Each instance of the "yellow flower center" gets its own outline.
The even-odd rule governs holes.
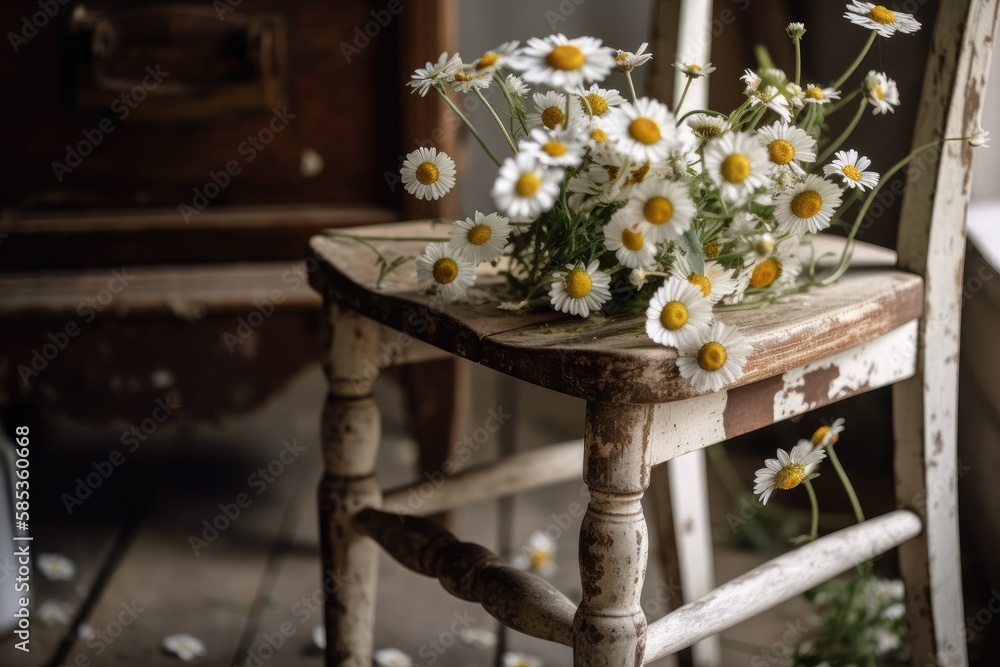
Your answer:
[[[564,143],[554,140],[546,143],[542,148],[544,152],[553,157],[558,157],[564,155],[567,151],[567,147]]]
[[[862,175],[860,171],[854,167],[849,165],[846,165],[841,169],[845,176],[854,181],[861,181]]]
[[[751,287],[758,288],[765,288],[771,285],[782,273],[782,265],[776,258],[770,258],[758,264],[753,271],[749,283]]]
[[[634,231],[630,228],[622,229],[621,238],[622,245],[627,249],[633,251],[638,251],[642,249],[644,245],[644,234],[640,231]]]
[[[577,299],[583,298],[591,292],[592,286],[592,280],[588,273],[582,269],[578,268],[571,271],[567,276],[565,280],[565,288],[566,294],[572,298]]]
[[[437,260],[433,266],[432,273],[434,280],[441,285],[452,283],[457,277],[459,272],[457,263],[453,259],[445,257]]]
[[[791,143],[783,139],[778,139],[771,141],[768,145],[768,151],[770,160],[774,163],[780,165],[786,165],[794,159],[795,155],[795,150]]]
[[[587,101],[594,116],[602,116],[608,112],[609,106],[605,98],[597,93],[591,93],[586,96]]]
[[[816,445],[820,445],[830,432],[831,428],[825,425],[818,428],[814,433],[812,437],[812,442]],[[839,434],[834,434],[830,439],[829,445],[832,445],[838,442],[839,438]]]
[[[876,84],[873,88],[873,91],[878,100],[884,100],[884,91],[880,85]]]
[[[415,174],[417,180],[424,185],[429,185],[434,183],[440,178],[440,172],[436,165],[430,162],[423,162],[417,168]]]
[[[533,172],[522,173],[517,182],[515,188],[518,195],[525,198],[535,196],[541,185],[541,179],[537,173]]]
[[[459,72],[454,75],[455,81],[465,82],[473,81],[474,77],[472,75],[461,72]]]
[[[775,487],[784,490],[789,490],[799,485],[805,477],[805,465],[798,463],[789,463],[782,467],[775,475]]]
[[[792,212],[796,217],[804,219],[811,218],[822,210],[823,201],[822,197],[816,192],[811,190],[807,190],[798,194],[792,199],[790,207]]]
[[[487,52],[480,58],[475,67],[478,70],[484,69],[494,65],[499,60],[499,54],[492,52]]]
[[[716,241],[712,241],[707,243],[703,244],[703,251],[707,259],[713,259],[719,255],[721,251],[721,245]]]
[[[627,52],[619,52],[616,58],[617,63],[618,62],[623,62],[627,59],[628,55]]]
[[[694,130],[698,135],[704,138],[711,138],[719,136],[723,133],[723,128],[718,125],[712,124],[705,124]]]
[[[698,274],[692,273],[687,278],[689,282],[697,286],[701,289],[702,297],[707,298],[711,294],[712,286],[711,282],[706,276]]]
[[[590,137],[597,143],[604,143],[608,141],[608,137],[605,131],[598,128],[594,128],[590,133]]]
[[[727,361],[728,355],[725,347],[721,344],[717,342],[711,341],[702,345],[698,352],[697,359],[699,366],[703,369],[709,371],[717,371],[723,367]]]
[[[629,132],[632,137],[641,143],[649,145],[657,143],[662,137],[660,129],[657,123],[648,118],[640,117],[632,121],[629,127]]]
[[[539,570],[549,564],[551,560],[550,553],[547,551],[534,551],[530,558],[532,569]]]
[[[473,245],[480,246],[488,242],[492,235],[492,230],[488,225],[483,224],[475,226],[468,231],[467,236],[468,241]]]
[[[644,206],[643,213],[646,220],[652,224],[659,225],[669,222],[673,216],[674,209],[671,201],[664,197],[656,196],[649,199]]]
[[[685,66],[688,71],[695,72],[701,72],[703,68],[696,64],[686,64]]]
[[[586,58],[584,54],[577,46],[568,44],[555,47],[547,56],[547,62],[553,69],[568,71],[576,70],[584,65]]]
[[[660,320],[661,324],[668,330],[675,331],[683,327],[687,322],[689,318],[689,311],[684,303],[677,301],[671,301],[666,304],[661,311]]]
[[[725,158],[721,165],[721,172],[723,177],[728,183],[739,184],[746,180],[750,173],[750,164],[749,160],[745,155],[738,153],[732,153]]]
[[[541,119],[544,126],[551,130],[556,128],[564,123],[566,119],[565,113],[557,106],[551,106],[542,111]]]
[[[811,86],[806,88],[805,95],[808,97],[815,100],[821,100],[825,99],[825,95],[820,87]]]
[[[641,183],[646,176],[650,168],[650,164],[645,162],[642,166],[632,171],[628,182],[633,185]]]
[[[895,20],[894,12],[881,5],[876,5],[868,12],[868,17],[877,23],[884,25],[894,24]]]

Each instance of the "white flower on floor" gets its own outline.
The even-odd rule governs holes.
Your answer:
[[[165,637],[162,641],[162,646],[165,651],[175,656],[181,660],[187,662],[206,654],[206,649],[202,641],[195,637],[188,634],[176,634]]]
[[[699,287],[683,279],[674,277],[667,279],[653,295],[646,313],[646,334],[655,342],[662,345],[676,347],[709,328],[712,318],[712,310],[710,301],[703,298]]]
[[[735,203],[744,203],[756,189],[770,183],[767,174],[769,162],[766,150],[752,134],[729,132],[710,142],[704,151],[704,164],[709,176],[719,187],[724,198]]]
[[[434,148],[426,148],[422,147],[408,154],[400,170],[402,181],[407,192],[413,195],[418,199],[435,200],[444,196],[454,187],[456,180],[456,170],[454,161],[444,152],[439,152]]]
[[[432,86],[442,83],[463,66],[459,54],[449,57],[447,52],[442,52],[437,63],[427,62],[424,68],[418,68],[411,77],[411,81],[407,84],[423,97]]]
[[[852,0],[852,5],[848,5],[844,17],[855,24],[876,31],[883,37],[891,37],[895,32],[912,33],[920,29],[921,24],[910,14],[891,10],[882,5],[856,0]]]
[[[610,288],[610,276],[599,269],[599,261],[595,259],[585,267],[581,264],[566,266],[567,272],[557,272],[552,275],[555,279],[549,293],[553,308],[558,311],[586,318],[593,311],[599,310],[611,297]]]
[[[816,158],[816,140],[800,128],[778,121],[769,126],[761,127],[758,132],[758,138],[767,151],[769,161],[777,168],[789,167],[800,175],[805,172],[797,162],[814,162]]]
[[[581,87],[586,82],[601,81],[610,73],[616,62],[611,48],[602,46],[602,41],[591,37],[569,39],[562,34],[555,34],[543,39],[530,38],[526,46],[510,56],[509,67],[521,71],[524,80],[533,83],[542,83],[555,88],[566,90]]]
[[[844,184],[851,188],[857,188],[862,192],[877,186],[879,179],[879,173],[874,171],[865,171],[871,163],[870,159],[864,156],[860,156],[856,150],[852,149],[848,151],[836,151],[836,158],[831,164],[824,166],[823,172],[825,176],[837,175],[841,177]]]
[[[486,215],[476,210],[474,217],[455,221],[450,231],[450,249],[463,254],[468,261],[474,264],[485,262],[492,262],[498,258],[507,244],[511,229],[509,223],[509,219],[496,213]]]
[[[311,634],[314,645],[321,650],[325,650],[327,644],[325,627],[322,625],[317,625],[312,628]]]
[[[742,368],[752,348],[743,335],[734,327],[729,326],[717,321],[712,327],[699,332],[698,336],[693,336],[678,349],[677,367],[680,374],[699,392],[719,391],[723,386],[742,377]]]
[[[496,633],[482,628],[466,628],[459,632],[458,637],[463,644],[480,649],[488,649],[495,646],[498,639]]]
[[[502,655],[502,667],[542,667],[543,663],[540,658],[524,653],[507,651]]]
[[[521,153],[516,156],[507,158],[502,165],[491,192],[492,197],[498,208],[508,216],[517,220],[532,220],[542,213],[551,209],[559,195],[561,182],[565,172],[560,169],[544,167],[536,156],[526,153]]]
[[[813,444],[807,440],[801,440],[789,453],[782,449],[777,449],[777,459],[766,459],[764,468],[756,470],[755,485],[753,493],[760,496],[760,502],[765,505],[774,489],[789,490],[796,487],[806,479],[811,477],[822,460],[827,457],[824,449],[814,449]]]
[[[616,257],[622,265],[631,269],[638,269],[649,268],[655,263],[656,247],[649,237],[644,232],[646,228],[638,223],[631,223],[626,217],[618,216],[613,216],[611,220],[604,228],[605,247],[609,250],[615,252]]]
[[[674,139],[675,131],[673,115],[666,106],[650,98],[640,98],[635,104],[625,103],[618,107],[601,126],[615,144],[616,150],[628,156],[636,163],[663,161],[675,144]]]
[[[862,85],[867,99],[873,106],[873,115],[893,113],[896,106],[900,104],[898,89],[895,81],[883,73],[872,70],[866,76]]]
[[[412,659],[409,655],[398,649],[394,648],[386,648],[377,650],[373,654],[373,662],[378,667],[412,667],[413,663]]]
[[[640,45],[636,52],[630,52],[618,50],[615,59],[615,70],[621,73],[630,72],[636,68],[644,64],[654,57],[651,53],[644,53],[649,44],[645,42]]]
[[[841,203],[841,189],[835,184],[813,174],[808,174],[804,180],[775,198],[776,209],[774,215],[775,219],[786,232],[796,235],[800,235],[806,232],[815,233],[829,227],[832,216]]]
[[[424,253],[416,258],[416,268],[418,281],[422,284],[435,287],[439,296],[448,301],[453,301],[464,297],[468,290],[475,282],[475,265],[460,252],[453,250],[448,243],[436,242],[427,245]]]
[[[511,565],[520,570],[535,572],[544,576],[552,574],[556,568],[554,560],[557,544],[541,531],[534,531],[520,551],[512,560]]]
[[[968,140],[969,145],[973,147],[978,147],[989,148],[988,144],[989,138],[989,131],[984,130],[981,126],[977,126],[973,133]]]
[[[86,623],[80,623],[76,630],[76,634],[80,639],[87,640],[91,639],[96,637],[96,632],[90,624]]]
[[[645,228],[646,235],[652,243],[658,243],[675,240],[690,228],[697,209],[686,187],[678,183],[659,179],[644,181],[634,189],[625,205],[612,215],[612,221],[622,220],[627,224],[638,224]]]
[[[65,603],[61,603],[53,601],[44,601],[39,607],[37,611],[38,618],[47,625],[61,625],[69,623],[71,619]]]
[[[45,578],[53,581],[70,580],[74,577],[76,572],[74,563],[68,558],[61,554],[47,554],[43,553],[38,556],[35,563],[38,570]]]
[[[834,445],[838,442],[840,433],[844,432],[846,428],[844,425],[846,421],[844,418],[837,418],[829,425],[823,425],[816,429],[811,438],[812,443],[818,448],[821,448]]]

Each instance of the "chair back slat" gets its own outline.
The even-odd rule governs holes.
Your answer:
[[[661,101],[674,103],[679,100],[686,82],[685,76],[671,66],[673,62],[682,60],[704,65],[711,59],[713,2],[709,0],[658,0],[654,12],[654,26],[651,51],[655,56],[651,64],[650,76],[646,88],[647,94]],[[692,86],[685,101],[685,109],[706,108],[708,101],[708,86],[706,80]]]

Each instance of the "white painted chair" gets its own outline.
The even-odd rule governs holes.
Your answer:
[[[640,665],[685,649],[899,545],[915,666],[936,655],[940,664],[966,665],[955,487],[958,332],[971,147],[951,141],[925,171],[920,186],[905,192],[897,260],[859,246],[854,267],[835,285],[792,297],[766,309],[727,310],[718,317],[742,330],[754,347],[740,380],[716,393],[698,396],[677,373],[674,353],[635,333],[640,317],[589,325],[552,313],[517,315],[497,310],[493,302],[444,306],[418,288],[413,269],[396,271],[376,290],[377,270],[350,240],[316,237],[311,246],[321,268],[310,277],[325,299],[329,391],[321,427],[326,470],[319,492],[324,570],[335,572],[337,586],[326,602],[327,666],[367,667],[371,661],[378,545],[414,571],[437,578],[451,594],[475,602],[511,629],[573,647],[577,667]],[[463,542],[432,521],[380,510],[406,505],[407,488],[383,492],[373,474],[381,421],[371,389],[381,362],[408,363],[444,352],[587,401],[585,440],[527,452],[449,477],[416,513],[427,515],[473,500],[510,494],[574,477],[582,467],[591,498],[581,531],[579,551],[583,598],[578,607],[545,581],[510,567],[483,547]],[[711,590],[710,557],[701,450],[707,446],[867,390],[894,383],[897,510],[823,537]],[[980,108],[1000,0],[951,0],[940,5],[913,144],[969,133]],[[696,527],[677,538],[685,595],[699,597],[647,626],[639,598],[647,563],[648,538],[641,503],[653,466],[668,462],[675,487],[674,519]],[[363,228],[366,236],[421,237],[433,233],[428,221]],[[707,25],[709,2],[682,2],[682,35]],[[423,244],[389,241],[377,244],[387,256],[420,254]],[[694,656],[699,665],[718,662],[718,644],[707,643]],[[502,278],[482,275],[476,285],[501,294]]]

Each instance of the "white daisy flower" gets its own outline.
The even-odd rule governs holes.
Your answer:
[[[763,127],[758,130],[758,138],[767,151],[769,161],[778,169],[788,167],[801,175],[805,172],[797,162],[814,162],[816,158],[816,140],[807,133],[798,127],[778,121],[771,125]]]
[[[51,554],[43,553],[38,555],[35,562],[36,567],[41,574],[46,578],[52,581],[72,580],[76,572],[73,561],[61,554]]]
[[[749,99],[751,108],[763,104],[776,113],[786,122],[791,122],[791,117],[790,106],[788,98],[784,96],[776,86],[768,85],[762,90],[756,90],[750,93]]]
[[[422,147],[408,154],[400,170],[402,181],[407,192],[413,195],[418,199],[435,200],[444,196],[454,187],[456,180],[456,170],[454,161],[445,152],[438,152],[436,148],[426,148]]]
[[[696,136],[704,140],[710,140],[720,136],[731,129],[729,125],[727,117],[701,113],[691,115],[687,120],[688,125]]]
[[[635,162],[656,162],[665,159],[673,145],[674,133],[674,117],[665,105],[648,98],[640,98],[635,104],[625,103],[616,109],[602,126],[615,144],[617,150],[628,156]]]
[[[745,88],[743,92],[744,95],[749,95],[757,91],[762,82],[761,76],[756,72],[747,68],[744,73],[740,78],[745,84]]]
[[[585,145],[589,147],[596,153],[602,153],[608,151],[610,146],[610,140],[605,130],[596,126],[589,129],[584,136]]]
[[[786,28],[786,34],[793,39],[799,39],[805,34],[806,30],[804,23],[798,22],[791,22]]]
[[[712,304],[718,303],[722,298],[732,293],[736,287],[736,281],[733,276],[733,269],[727,269],[715,261],[706,261],[702,272],[696,272],[684,254],[678,252],[671,267],[671,276],[685,280],[699,288],[703,298]]]
[[[655,263],[656,247],[649,237],[643,232],[646,227],[636,222],[631,222],[627,217],[615,215],[604,228],[605,246],[611,251],[615,252],[615,256],[622,265],[631,269],[649,268]]]
[[[556,569],[554,558],[556,552],[557,544],[543,532],[535,530],[530,536],[527,542],[512,560],[512,567],[525,571],[531,571],[546,576],[551,575]]]
[[[891,629],[884,627],[874,627],[871,632],[871,639],[875,646],[876,654],[881,656],[896,650],[902,646],[902,640],[899,634]]]
[[[523,653],[507,651],[502,656],[502,667],[542,667],[543,663],[541,659],[535,656]]]
[[[165,637],[162,641],[162,648],[167,652],[175,656],[181,660],[187,662],[206,654],[206,648],[201,640],[188,634],[176,634]]]
[[[635,53],[619,50],[616,55],[614,67],[620,73],[630,72],[652,59],[654,55],[645,53],[648,43],[644,42],[640,46]]]
[[[762,219],[757,215],[744,211],[739,211],[734,214],[733,219],[728,228],[726,236],[727,241],[750,235],[756,234],[761,225]]]
[[[623,225],[639,224],[646,227],[646,235],[653,244],[674,240],[689,229],[697,209],[685,186],[675,182],[656,179],[644,182],[634,188],[626,204],[612,215],[612,220],[624,220]]]
[[[813,174],[805,175],[804,180],[776,197],[774,217],[783,230],[793,234],[800,235],[806,232],[815,233],[827,228],[834,213],[841,203],[841,189],[833,183]]]
[[[505,80],[505,83],[510,93],[518,97],[526,97],[530,90],[530,89],[521,78],[513,74],[508,74]]]
[[[982,127],[977,125],[977,126],[968,140],[969,145],[973,147],[978,147],[989,148],[988,144],[989,138],[989,131],[984,130]]]
[[[471,646],[480,649],[486,649],[493,648],[497,643],[498,639],[496,633],[482,628],[466,628],[458,633],[458,638],[464,645]]]
[[[613,108],[619,106],[626,101],[617,90],[601,88],[598,84],[594,84],[588,89],[582,89],[575,94],[581,98],[580,100],[583,110],[587,115],[595,117],[605,117],[611,112]]]
[[[553,308],[558,311],[587,318],[591,311],[597,310],[612,297],[609,288],[611,276],[599,270],[599,260],[593,260],[586,268],[581,264],[566,266],[567,271],[553,273],[554,280],[549,294]]]
[[[463,254],[468,261],[474,264],[494,261],[501,255],[506,245],[511,230],[509,219],[496,213],[485,215],[477,210],[472,218],[455,221],[450,232],[450,247],[454,252]]]
[[[921,25],[911,14],[893,11],[882,5],[856,0],[852,0],[852,5],[847,5],[847,11],[843,16],[853,23],[878,32],[882,37],[891,37],[895,32],[912,33],[920,29]]]
[[[413,92],[419,93],[421,97],[425,96],[429,89],[433,86],[444,83],[448,78],[462,67],[462,61],[458,53],[449,58],[447,52],[442,52],[437,63],[427,62],[424,68],[416,69],[407,85],[413,88]]]
[[[789,490],[795,488],[803,481],[813,475],[820,462],[826,457],[825,451],[821,449],[814,450],[812,444],[806,440],[801,440],[789,453],[782,449],[777,449],[777,459],[766,459],[764,468],[756,470],[755,487],[753,493],[760,496],[760,502],[765,505],[774,489]]]
[[[832,176],[837,175],[841,177],[844,184],[851,188],[856,188],[863,192],[867,189],[873,189],[879,182],[879,173],[874,171],[864,171],[872,163],[868,157],[860,156],[856,150],[852,149],[848,151],[836,151],[836,158],[831,164],[824,166],[823,172],[825,176]]]
[[[738,204],[745,202],[756,189],[770,184],[767,174],[768,164],[768,153],[752,134],[729,132],[710,142],[706,147],[704,153],[704,164],[710,178],[718,185],[723,196],[727,200]]]
[[[894,112],[894,108],[900,103],[896,82],[883,73],[872,70],[867,75],[863,82],[863,89],[869,102],[874,106],[873,115],[884,114]]]
[[[47,625],[64,625],[70,622],[71,618],[66,604],[48,600],[41,603],[37,610],[38,619]]]
[[[385,648],[374,651],[372,655],[373,663],[378,667],[413,667],[413,660],[407,653],[395,648]]]
[[[804,106],[805,102],[805,94],[802,88],[798,85],[794,83],[788,83],[785,88],[785,92],[791,109],[798,109]]]
[[[815,447],[822,448],[836,444],[839,440],[839,435],[846,430],[845,424],[846,420],[843,418],[837,418],[829,425],[823,425],[816,429],[812,436],[811,441]]]
[[[519,151],[535,155],[543,165],[555,167],[578,167],[583,159],[583,148],[575,133],[571,131],[547,131],[540,128],[533,129],[530,135],[519,144]]]
[[[560,33],[543,39],[530,38],[525,47],[519,50],[510,57],[509,66],[513,69],[521,71],[525,81],[532,83],[543,83],[555,88],[565,90],[583,87],[586,82],[603,80],[611,71],[615,63],[613,51],[603,46],[601,40],[590,37],[581,37],[570,40]]]
[[[470,287],[474,284],[476,276],[475,265],[461,253],[453,250],[448,243],[437,242],[428,244],[423,254],[416,258],[417,277],[420,283],[436,288],[437,294],[446,300],[453,301],[464,297]]]
[[[678,349],[677,368],[682,377],[688,380],[698,392],[718,391],[724,386],[742,377],[742,368],[752,348],[745,338],[736,328],[717,322],[710,327],[689,338]]]
[[[514,54],[519,45],[519,41],[509,41],[502,44],[495,49],[486,52],[478,59],[474,62],[473,67],[476,71],[492,73],[498,69],[505,66],[510,56]]]
[[[562,129],[573,125],[583,113],[576,102],[567,105],[567,96],[561,93],[551,91],[543,93],[534,93],[533,98],[535,111],[526,115],[526,123],[529,128],[543,126],[547,129],[552,130]],[[570,115],[567,120],[567,109]]]
[[[492,72],[487,70],[477,70],[472,65],[468,65],[455,72],[448,78],[447,83],[455,90],[462,93],[466,93],[471,92],[475,89],[483,90],[489,87],[492,81]]]
[[[651,298],[646,314],[646,333],[656,343],[667,346],[678,347],[692,337],[709,328],[712,320],[712,308],[710,302],[703,298],[699,287],[682,279],[674,277],[666,280]]]
[[[679,61],[672,63],[672,66],[683,73],[686,77],[693,78],[706,77],[717,69],[710,62],[703,65],[695,63],[688,63]]]
[[[531,220],[552,208],[558,198],[564,173],[562,169],[546,168],[533,154],[521,153],[516,156],[507,158],[502,165],[492,189],[491,194],[498,208],[511,218],[518,220]]]
[[[311,635],[314,645],[321,650],[325,650],[327,644],[325,627],[322,625],[317,625],[312,628]]]
[[[807,84],[803,91],[803,101],[807,104],[812,104],[821,105],[828,104],[832,101],[840,99],[842,93],[831,87],[823,87],[817,84]]]
[[[774,245],[773,238],[769,233],[759,236],[751,252],[756,257],[749,265],[747,287],[757,289],[765,289],[769,288],[780,289],[794,282],[802,270],[802,264],[797,254],[797,245],[794,237],[787,239],[777,246]],[[769,247],[771,252],[765,252]]]

